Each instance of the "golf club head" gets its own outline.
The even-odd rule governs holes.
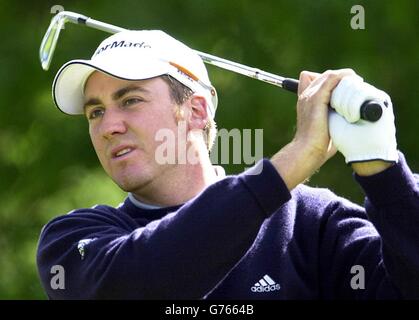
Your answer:
[[[47,71],[51,63],[52,59],[57,43],[60,33],[64,26],[66,22],[71,22],[77,24],[85,24],[89,18],[83,15],[77,13],[66,11],[62,11],[57,14],[53,17],[49,26],[42,40],[39,53],[40,57],[40,61],[43,69]]]
[[[39,52],[41,65],[44,70],[48,70],[51,63],[52,59],[56,46],[59,36],[60,32],[66,21],[65,15],[62,14],[66,12],[61,12],[54,16],[42,40]]]

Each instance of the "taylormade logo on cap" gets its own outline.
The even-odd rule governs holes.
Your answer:
[[[125,31],[112,35],[106,39],[98,46],[90,60],[72,60],[61,67],[54,80],[53,87],[54,100],[59,109],[68,114],[83,114],[84,92],[84,85],[90,75],[95,71],[103,72],[117,78],[135,81],[148,79],[164,75],[170,75],[196,93],[206,98],[209,115],[214,118],[218,100],[216,91],[211,84],[204,63],[198,54],[193,50],[164,32],[159,30],[141,30],[139,31]]]
[[[95,55],[97,55],[106,50],[109,48],[109,49],[121,47],[125,47],[132,48],[130,47],[137,48],[151,48],[151,46],[147,44],[144,43],[146,42],[139,42],[135,43],[131,42],[125,42],[125,40],[118,41],[120,42],[115,41],[110,44],[107,44],[107,45],[100,48],[96,51]]]

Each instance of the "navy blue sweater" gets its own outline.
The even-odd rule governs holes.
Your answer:
[[[419,189],[416,175],[411,173],[401,153],[399,163],[379,174],[369,177],[354,176],[366,193],[365,209],[326,190],[300,185],[290,193],[269,160],[260,161],[253,169],[236,176],[229,176],[210,186],[182,206],[147,210],[136,207],[128,198],[117,208],[101,205],[90,208],[76,210],[54,219],[43,228],[39,242],[37,261],[40,277],[49,298],[56,299],[317,299],[352,299],[419,298]],[[51,284],[55,264],[65,269],[65,289],[52,289]]]

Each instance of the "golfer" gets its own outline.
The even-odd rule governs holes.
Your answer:
[[[366,83],[350,69],[329,71],[319,74],[305,71],[300,74],[297,108],[297,126],[294,138],[270,159],[263,159],[242,174],[227,177],[210,163],[209,152],[216,136],[215,112],[217,107],[217,94],[209,79],[203,62],[193,50],[161,31],[124,31],[111,36],[101,43],[90,60],[72,60],[59,69],[53,84],[54,101],[60,110],[69,115],[84,115],[88,121],[90,137],[100,162],[107,174],[128,196],[117,208],[103,205],[75,210],[53,219],[42,229],[37,254],[37,263],[41,281],[49,299],[406,299],[419,298],[419,194],[418,179],[410,170],[402,153],[398,151],[391,99],[386,93]],[[354,177],[367,196],[364,207],[352,203],[326,189],[312,188],[302,184],[339,150],[354,170]],[[188,162],[179,161],[178,143],[174,147],[175,160],[162,162],[158,152],[164,142],[160,139],[162,132],[172,132],[176,140],[185,139]],[[368,98],[382,102],[383,114],[376,123],[359,119],[359,105]],[[65,272],[64,285],[58,287],[53,285],[57,265]],[[182,138],[178,129],[181,124],[187,130],[187,139]],[[336,111],[329,111],[329,103]]]

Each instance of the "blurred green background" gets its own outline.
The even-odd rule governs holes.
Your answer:
[[[327,69],[351,67],[363,76],[365,80],[386,91],[391,95],[395,109],[398,143],[414,171],[419,171],[419,151],[417,146],[419,109],[419,86],[416,79],[419,73],[419,43],[417,39],[419,2],[413,0],[391,1],[286,1],[282,0],[254,1],[201,0],[63,1],[18,2],[9,0],[0,0],[1,41],[0,54],[0,203],[0,299],[45,299],[36,271],[35,256],[38,237],[42,226],[53,217],[80,207],[88,207],[98,203],[116,205],[126,197],[106,176],[102,170],[89,141],[86,121],[81,117],[71,118],[60,113],[53,104],[51,97],[51,84],[56,71],[65,61],[76,58],[89,58],[98,43],[108,35],[93,29],[67,24],[61,36],[50,70],[45,73],[41,68],[38,57],[39,45],[53,15],[50,11],[53,5],[61,5],[67,10],[81,13],[120,26],[133,29],[161,29],[196,49],[285,76],[298,77],[300,70],[323,71]],[[208,66],[212,82],[217,87],[220,101],[216,118],[219,128],[264,129],[264,156],[268,157],[292,139],[295,126],[295,108],[296,96],[273,86],[213,67]],[[309,185],[325,187],[358,203],[362,203],[363,197],[341,155],[336,155],[310,180]],[[361,4],[365,9],[365,30],[353,30],[350,25],[352,5]],[[240,172],[245,165],[224,166],[229,174]]]

